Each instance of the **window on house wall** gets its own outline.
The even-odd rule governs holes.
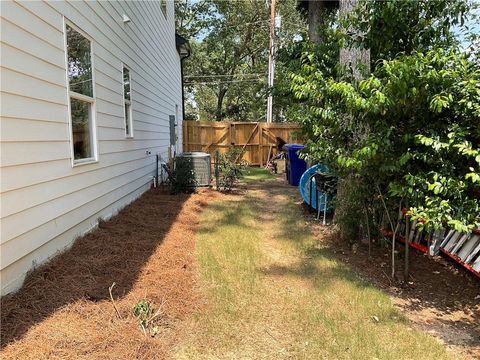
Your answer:
[[[167,15],[167,5],[166,1],[168,0],[160,0],[160,4],[162,12],[166,19]]]
[[[125,133],[126,137],[133,137],[133,124],[132,120],[131,97],[131,83],[130,70],[124,66],[122,71],[123,75],[123,83],[124,105],[124,113]]]
[[[70,111],[70,115],[72,138],[73,162],[78,163],[92,161],[96,160],[95,147],[94,120],[94,103],[95,105],[93,78],[91,41],[71,26],[66,24],[67,67]]]

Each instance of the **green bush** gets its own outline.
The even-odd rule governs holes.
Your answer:
[[[168,175],[168,183],[170,190],[172,194],[185,193],[189,193],[194,192],[197,185],[197,180],[196,182],[192,159],[183,157],[177,157],[175,160],[173,169],[167,169]]]
[[[225,154],[216,153],[215,173],[217,190],[227,192],[232,190],[242,174],[243,169],[244,170],[245,166],[240,159],[242,153],[242,149],[238,147],[231,146]]]
[[[480,226],[478,215],[480,211],[480,124],[480,69],[474,53],[459,47],[454,40],[446,42],[437,32],[450,33],[451,23],[447,20],[440,25],[431,25],[421,39],[403,22],[394,22],[405,31],[387,32],[394,42],[372,37],[367,43],[373,57],[371,73],[359,79],[350,77],[348,70],[338,66],[332,67],[327,56],[330,52],[305,52],[302,56],[302,68],[291,75],[293,93],[308,111],[302,120],[307,136],[307,150],[310,157],[330,166],[343,179],[359,178],[363,185],[360,190],[354,183],[344,193],[352,192],[352,206],[345,206],[342,215],[346,216],[343,228],[350,227],[347,231],[351,237],[357,232],[355,220],[359,218],[359,207],[353,203],[362,202],[361,208],[383,208],[386,218],[396,219],[399,207],[408,206],[408,215],[428,232],[446,225],[465,232]],[[369,10],[352,14],[348,28],[380,30],[395,17],[406,19],[416,14],[434,12],[429,15],[436,19],[453,18],[467,5],[465,1],[452,2],[440,1],[431,6],[431,2],[400,2],[368,1],[363,3]],[[389,44],[399,45],[408,40],[414,47],[389,49]],[[331,34],[340,31],[338,26],[330,26],[328,30]],[[325,44],[335,50],[344,43],[335,45]],[[370,216],[376,215],[376,211],[369,211]]]

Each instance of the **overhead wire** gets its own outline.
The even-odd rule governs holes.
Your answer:
[[[199,76],[193,75],[183,77],[186,79],[189,78],[206,78],[225,77],[234,77],[238,76],[242,77],[253,76],[264,76],[264,74],[260,73],[243,74],[239,73],[240,74],[219,74],[201,75],[197,75]]]
[[[250,22],[242,23],[231,25],[223,24],[217,28],[234,28],[243,26],[248,25],[253,25],[255,24],[268,22],[271,20],[267,19],[268,20],[262,19],[264,20],[259,20],[254,22]]]
[[[225,84],[232,83],[252,82],[263,81],[267,80],[263,77],[263,78],[250,79],[236,80],[222,80],[206,82],[186,82],[185,85],[211,85],[223,83]]]

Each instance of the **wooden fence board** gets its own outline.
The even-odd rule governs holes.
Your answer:
[[[268,160],[269,155],[273,156],[278,153],[277,146],[277,137],[281,139],[286,143],[298,143],[301,125],[289,123],[285,124],[258,122],[231,122],[227,121],[219,122],[215,121],[211,122],[203,121],[183,121],[183,149],[185,152],[194,151],[202,151],[214,154],[217,150],[221,153],[225,153],[231,145],[244,148],[242,159],[253,165],[265,165]]]

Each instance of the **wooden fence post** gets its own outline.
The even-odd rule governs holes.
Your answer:
[[[188,151],[187,147],[188,141],[188,126],[187,121],[184,120],[182,123],[182,146],[183,152],[187,152]]]
[[[259,134],[258,138],[259,146],[259,157],[260,167],[263,167],[263,123],[259,122],[258,132]]]

